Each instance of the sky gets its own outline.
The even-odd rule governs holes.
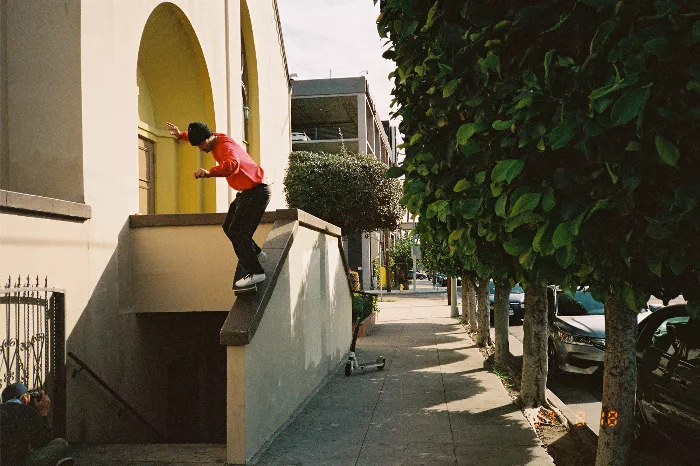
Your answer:
[[[382,58],[384,40],[379,37],[375,21],[379,15],[379,3],[375,6],[373,0],[279,0],[278,4],[290,74],[296,73],[299,80],[310,79],[346,77],[354,77],[366,74],[370,91],[381,119],[385,120],[390,118],[390,108],[392,83],[387,76],[394,68],[394,62]]]

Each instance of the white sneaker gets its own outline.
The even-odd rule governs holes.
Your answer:
[[[267,261],[267,256],[264,251],[261,250],[259,254],[257,256],[259,263],[261,263],[261,264]]]
[[[266,275],[263,273],[261,274],[249,274],[245,276],[236,282],[235,283],[235,287],[240,288],[246,288],[263,281],[266,279]]]

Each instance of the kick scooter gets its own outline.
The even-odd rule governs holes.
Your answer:
[[[383,370],[385,366],[385,359],[383,356],[379,356],[374,363],[359,364],[356,359],[355,352],[361,317],[358,317],[353,335],[350,351],[348,360],[345,366],[345,375],[350,377],[355,369],[359,369],[364,373],[365,370],[375,368],[379,370]]]

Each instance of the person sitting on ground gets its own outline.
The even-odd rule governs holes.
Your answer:
[[[2,392],[2,404],[0,408],[0,465],[5,466],[68,466],[74,464],[73,458],[66,457],[69,447],[65,439],[57,438],[53,439],[51,427],[48,420],[48,416],[51,404],[49,397],[41,390],[41,400],[33,400],[26,386],[21,383],[15,383],[7,386]]]

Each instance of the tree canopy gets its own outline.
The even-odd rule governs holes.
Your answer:
[[[346,153],[300,152],[292,152],[289,158],[289,163],[284,180],[284,189],[287,205],[291,208],[298,208],[338,226],[342,229],[344,235],[356,233],[383,230],[393,230],[397,228],[403,211],[399,203],[401,196],[401,185],[399,181],[385,178],[387,167],[370,155],[358,155]]]

